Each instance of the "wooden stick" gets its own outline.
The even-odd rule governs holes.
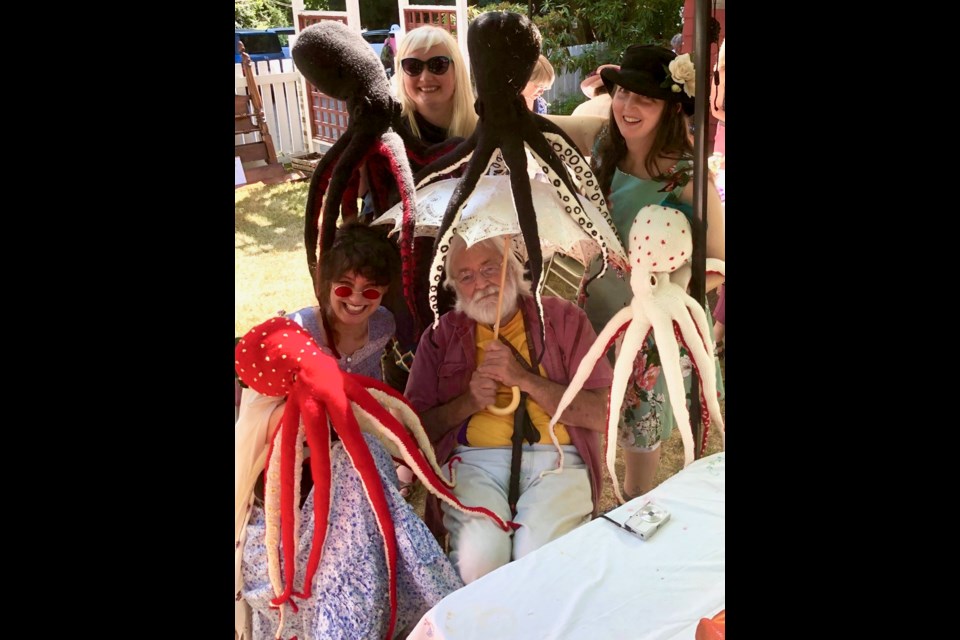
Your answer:
[[[507,270],[507,252],[509,249],[510,236],[506,235],[504,237],[504,248],[501,272],[500,285],[498,293],[498,297],[496,315],[496,321],[494,327],[494,335],[493,339],[497,341],[499,334],[500,320],[503,297],[503,293]]]
[[[504,248],[501,275],[496,314],[497,318],[494,327],[494,335],[493,340],[497,340],[499,335],[500,318],[502,306],[504,288],[507,270],[507,260],[509,248],[510,236],[505,234],[504,239]],[[495,415],[506,415],[511,414],[515,411],[519,404],[520,398],[520,391],[518,386],[512,386],[511,389],[512,394],[511,401],[506,407],[499,407],[494,404],[488,406],[486,409]]]

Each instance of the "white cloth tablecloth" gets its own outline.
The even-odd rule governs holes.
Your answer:
[[[621,506],[607,515],[620,523],[651,500],[671,512],[671,518],[647,542],[603,519],[595,519],[520,560],[508,564],[444,598],[423,617],[408,638],[414,640],[526,639],[642,640],[693,639],[700,617],[711,617],[725,608],[725,453],[721,452],[695,462],[648,493]]]

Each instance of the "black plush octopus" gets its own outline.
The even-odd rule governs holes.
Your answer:
[[[595,223],[579,204],[571,174],[579,181],[583,191],[615,230],[596,178],[574,143],[561,129],[545,118],[528,110],[520,93],[525,86],[541,51],[541,36],[536,26],[524,15],[506,12],[488,12],[480,15],[469,25],[468,48],[478,96],[474,106],[480,119],[474,133],[449,153],[421,169],[415,177],[418,188],[444,176],[466,162],[466,167],[447,207],[438,235],[431,267],[430,304],[437,323],[437,295],[443,267],[442,262],[459,219],[461,209],[482,176],[502,157],[510,172],[510,183],[520,226],[530,262],[531,279],[539,312],[541,345],[544,339],[543,315],[539,287],[543,263],[535,208],[532,199],[525,147],[530,151],[566,206],[566,210],[601,247],[605,267],[608,256],[608,243],[620,243],[619,238],[607,238],[600,234]],[[538,363],[542,352],[533,359]]]
[[[415,194],[408,156],[421,166],[453,149],[462,139],[454,138],[433,146],[427,146],[403,127],[400,119],[401,105],[393,96],[383,65],[371,48],[358,33],[339,22],[325,21],[303,29],[291,53],[298,69],[308,81],[326,95],[346,102],[349,114],[348,127],[316,167],[308,190],[304,234],[308,266],[315,285],[319,282],[318,265],[320,253],[332,245],[339,215],[346,220],[356,218],[361,166],[366,166],[375,212],[388,209],[392,185],[396,185],[403,205],[403,220],[399,241],[402,263],[402,282],[407,306],[416,319],[414,281],[416,257],[414,239]]]

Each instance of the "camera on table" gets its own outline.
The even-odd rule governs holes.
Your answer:
[[[625,525],[643,540],[647,540],[655,534],[663,524],[669,520],[670,514],[666,509],[653,503],[647,503],[625,521]]]

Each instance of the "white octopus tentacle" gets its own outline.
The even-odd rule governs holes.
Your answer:
[[[435,247],[435,254],[430,269],[431,274],[429,292],[430,306],[434,319],[432,325],[434,329],[439,325],[438,301],[438,291],[443,270],[443,264],[453,236],[457,230],[457,225],[460,221],[463,207],[466,203],[466,198],[458,209],[449,227],[446,232],[442,237],[437,239]]]
[[[549,424],[550,437],[559,454],[557,469],[542,472],[540,477],[550,474],[563,472],[564,454],[555,432],[555,426],[561,420],[563,412],[578,394],[593,371],[600,358],[604,357],[608,346],[622,326],[633,319],[633,309],[626,307],[616,313],[602,330],[581,360],[576,371],[561,398]],[[611,409],[608,418],[606,441],[606,458],[608,467],[616,486],[616,476],[614,466],[618,428],[619,409],[615,415]],[[615,390],[611,389],[608,407],[613,404]],[[618,417],[611,422],[610,415]]]
[[[436,474],[452,488],[454,486],[442,475],[442,469],[436,459],[433,447],[415,411],[407,404],[376,388],[366,387],[366,391],[380,404],[394,415],[398,420],[414,438],[426,459]],[[423,471],[402,445],[401,440],[373,416],[355,402],[351,402],[354,414],[362,430],[378,436],[387,450],[393,457],[402,458],[411,469],[422,479]]]
[[[275,433],[268,460],[264,482],[265,547],[267,552],[268,568],[268,575],[275,597],[279,597],[283,592],[282,578],[280,574],[280,521],[281,517],[279,489],[280,485],[280,455],[282,440],[282,428],[278,428]],[[284,627],[284,619],[285,605],[280,605],[280,622],[275,635],[279,637]]]
[[[725,433],[724,424],[717,395],[716,368],[712,330],[709,328],[704,310],[694,299],[685,295],[680,301],[686,314],[681,312],[676,317],[684,341],[696,366],[696,373],[703,391],[701,401],[706,403],[711,423],[716,425],[720,431],[722,442],[725,447]]]
[[[293,529],[294,541],[294,549],[299,549],[300,545],[300,531],[301,513],[299,508],[301,495],[302,472],[304,456],[304,442],[306,437],[305,430],[301,421],[296,434],[296,443],[294,467],[294,486],[293,497],[295,507],[293,511],[294,517]]]
[[[673,410],[676,417],[684,448],[684,468],[694,460],[694,446],[688,410],[686,405],[680,358],[680,351],[673,329],[673,319],[669,311],[665,309],[655,295],[652,299],[641,300],[637,301],[642,307],[640,311],[648,316],[654,328],[654,338],[660,355],[661,373],[664,377]],[[668,282],[667,274],[654,274],[650,277],[658,277],[658,286],[663,286],[659,279],[663,278]]]
[[[614,493],[620,505],[625,502],[620,490],[620,484],[615,469],[616,448],[618,443],[620,415],[633,369],[634,362],[652,328],[649,319],[633,309],[634,317],[623,338],[615,364],[608,418],[606,452],[606,462],[613,484]]]

